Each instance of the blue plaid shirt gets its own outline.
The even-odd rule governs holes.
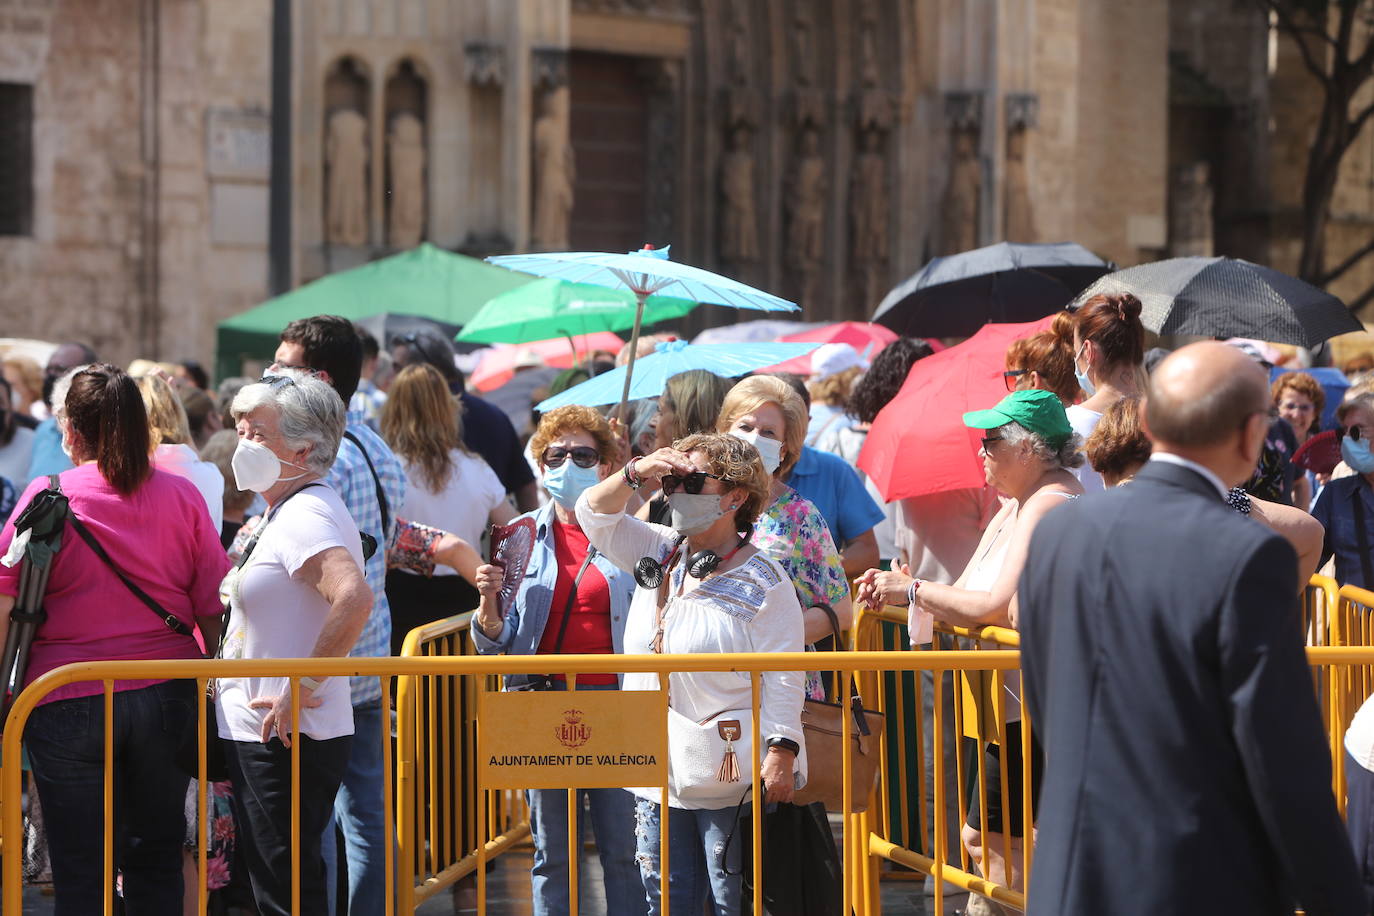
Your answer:
[[[349,654],[353,657],[385,657],[390,655],[391,623],[390,609],[385,590],[387,533],[382,530],[381,512],[376,493],[376,485],[366,459],[353,442],[344,438],[326,481],[338,492],[358,528],[377,539],[378,549],[365,565],[365,578],[374,595],[374,605],[362,632]],[[350,410],[347,415],[347,428],[364,446],[381,481],[393,527],[405,494],[406,480],[403,466],[386,443],[366,424],[361,413]],[[354,677],[351,682],[354,706],[381,699],[380,680],[375,677]]]

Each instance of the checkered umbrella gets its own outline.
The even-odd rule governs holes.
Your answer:
[[[1132,293],[1142,302],[1142,323],[1155,333],[1248,338],[1307,347],[1315,346],[1328,338],[1364,328],[1340,299],[1301,280],[1265,266],[1238,259],[1219,257],[1186,257],[1169,259],[1128,268],[1102,277],[1076,297],[1070,308],[1076,308],[1097,294]]]

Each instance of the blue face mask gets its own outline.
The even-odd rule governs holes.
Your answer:
[[[1340,441],[1341,455],[1346,464],[1359,474],[1365,474],[1374,473],[1374,453],[1371,453],[1369,442],[1362,438],[1358,440],[1343,435]]]
[[[1079,386],[1086,397],[1092,397],[1096,392],[1096,387],[1089,377],[1087,373],[1078,369],[1078,355],[1076,355],[1074,362],[1075,377]],[[1085,345],[1080,351],[1080,356],[1086,349]]]
[[[558,468],[546,468],[543,478],[543,486],[553,500],[565,509],[572,510],[575,506],[578,499],[585,490],[599,482],[599,468],[595,465],[589,468],[581,468],[568,456]]]

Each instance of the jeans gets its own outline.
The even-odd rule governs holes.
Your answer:
[[[669,814],[670,877],[670,909],[673,914],[701,914],[709,893],[713,899],[715,916],[737,916],[741,913],[742,879],[740,874],[741,850],[750,839],[737,836],[730,845],[728,862],[724,860],[726,842],[736,824],[737,806],[719,809],[695,809],[671,808]],[[637,857],[651,916],[660,914],[660,804],[640,798],[636,800],[636,821]]]
[[[132,916],[182,913],[182,844],[185,838],[184,801],[189,778],[172,761],[187,728],[193,727],[197,695],[195,681],[173,680],[132,690],[113,693],[114,867],[123,877],[124,912]],[[106,887],[103,862],[104,814],[104,696],[98,695],[49,702],[36,708],[28,720],[25,741],[45,818],[56,897],[54,912],[59,916],[83,916],[102,912]]]
[[[1366,897],[1374,908],[1374,774],[1359,764],[1349,752],[1345,751],[1345,768],[1347,776],[1347,827],[1354,850],[1354,856],[1360,871]]]
[[[292,811],[291,750],[275,737],[269,743],[224,741],[240,840],[257,907],[262,916],[288,916],[291,912],[292,854]],[[320,841],[346,764],[352,739],[349,735],[320,742],[300,734],[300,791],[299,832],[301,872],[299,876],[301,913],[325,916],[327,909]]]
[[[331,902],[337,874],[337,851],[335,841],[335,822],[342,831],[346,853],[349,896],[347,911],[351,916],[371,916],[385,912],[386,882],[386,849],[391,840],[386,834],[383,775],[382,715],[381,700],[377,699],[353,706],[354,730],[352,747],[343,779],[334,802],[333,816],[324,830],[323,851]]]

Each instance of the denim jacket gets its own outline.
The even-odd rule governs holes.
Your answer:
[[[470,632],[479,654],[502,654],[523,655],[536,654],[548,621],[558,571],[553,531],[554,509],[552,503],[526,515],[535,521],[536,536],[527,568],[515,600],[505,616],[501,630],[494,638],[486,636],[475,624]],[[613,649],[616,654],[623,654],[625,625],[631,599],[636,586],[632,574],[616,567],[599,552],[591,562],[606,578],[610,596]]]

